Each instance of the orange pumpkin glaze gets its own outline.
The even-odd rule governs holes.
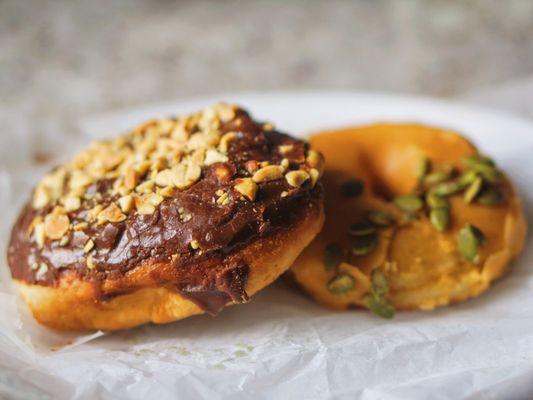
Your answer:
[[[490,206],[464,202],[462,193],[450,197],[451,209],[450,227],[443,232],[436,231],[425,214],[410,223],[380,230],[378,247],[366,256],[351,257],[350,263],[342,263],[335,271],[326,271],[323,260],[326,246],[334,241],[348,247],[347,229],[353,223],[363,221],[369,210],[385,210],[400,220],[401,212],[389,200],[395,195],[411,193],[418,184],[417,169],[422,159],[427,157],[435,167],[447,163],[462,171],[462,158],[477,153],[476,147],[457,133],[420,125],[404,124],[378,124],[370,126],[323,132],[311,136],[311,146],[323,153],[326,159],[326,167],[323,179],[326,196],[326,223],[323,230],[291,267],[296,281],[320,303],[336,309],[345,309],[352,305],[363,306],[363,299],[370,289],[370,278],[372,271],[379,269],[387,276],[390,288],[387,299],[397,309],[430,309],[478,295],[489,287],[491,282],[502,275],[511,261],[522,252],[526,234],[526,224],[520,199],[509,181],[503,184],[506,201],[500,205]],[[457,250],[457,234],[467,222],[480,228],[487,238],[487,244],[480,248],[480,261],[477,265],[467,262]],[[355,277],[355,287],[345,294],[333,294],[327,288],[327,284],[339,271]],[[340,185],[353,176],[366,182],[362,196],[351,198],[341,195]]]

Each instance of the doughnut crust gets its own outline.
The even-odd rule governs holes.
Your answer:
[[[106,330],[119,330],[150,322],[159,324],[166,323],[202,313],[206,310],[177,292],[171,284],[161,285],[160,280],[153,277],[154,272],[159,277],[168,271],[171,276],[174,265],[161,263],[146,263],[127,273],[125,277],[119,280],[109,280],[105,282],[105,290],[127,285],[141,288],[129,293],[107,299],[99,300],[100,294],[91,282],[79,279],[73,274],[63,274],[55,287],[27,283],[21,280],[15,280],[15,285],[32,311],[35,318],[44,325],[63,330],[97,329]],[[251,296],[274,281],[277,277],[287,270],[302,250],[320,230],[323,222],[323,211],[320,204],[308,208],[299,223],[293,229],[280,232],[265,238],[258,239],[233,255],[246,262],[249,267],[249,272],[244,290],[247,295]],[[245,299],[236,299],[232,304],[240,302]]]
[[[214,315],[227,305],[246,302],[250,296],[269,284],[288,268],[301,251],[321,229],[323,222],[322,189],[319,179],[323,164],[322,155],[307,148],[307,144],[274,130],[272,125],[254,122],[245,111],[235,106],[219,104],[188,116],[150,121],[111,141],[96,143],[43,178],[34,190],[32,198],[21,213],[13,229],[8,254],[8,261],[15,284],[37,320],[50,327],[67,330],[93,329],[112,330],[128,328],[148,322],[166,323],[204,312]]]
[[[311,145],[328,159],[323,180],[326,197],[326,222],[323,230],[298,258],[291,270],[297,282],[318,302],[335,309],[347,309],[353,306],[367,307],[383,316],[391,316],[394,310],[419,309],[428,310],[477,296],[488,289],[491,283],[506,272],[510,264],[522,251],[526,235],[526,222],[519,196],[509,180],[504,175],[494,184],[483,181],[483,185],[496,187],[504,198],[493,204],[486,204],[486,197],[482,199],[483,189],[478,194],[479,198],[465,199],[470,186],[444,196],[444,207],[449,213],[449,224],[440,230],[434,227],[443,221],[432,221],[424,185],[440,176],[445,176],[443,184],[449,188],[467,176],[464,158],[479,157],[477,149],[467,140],[455,132],[420,125],[398,124],[379,124],[320,133],[311,137]],[[370,212],[384,212],[396,222],[375,229],[377,237],[372,250],[362,253],[340,256],[333,266],[325,264],[325,255],[330,244],[334,243],[347,250],[359,238],[346,233],[354,230],[352,224],[367,221]],[[486,240],[479,246],[477,259],[468,261],[459,251],[458,237],[462,229],[469,224],[479,228]],[[420,209],[410,215],[393,203],[394,198],[411,193],[425,203]],[[353,178],[360,179],[365,188],[358,195],[348,196],[342,193],[342,184]],[[423,185],[420,176],[420,163],[423,159],[431,161],[433,175],[424,177]],[[480,167],[479,172],[495,173],[489,161],[481,159],[488,164]],[[350,284],[339,288],[340,283]],[[433,189],[441,184],[435,182]],[[340,275],[344,279],[335,281]],[[380,301],[376,301],[376,291]]]

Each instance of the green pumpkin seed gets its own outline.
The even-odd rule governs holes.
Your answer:
[[[326,246],[323,260],[326,271],[332,270],[338,266],[342,261],[343,259],[343,251],[340,245],[336,243],[331,243]]]
[[[473,170],[468,170],[464,172],[463,172],[461,176],[459,177],[458,181],[460,185],[464,188],[468,187],[468,186],[474,182],[478,176],[479,176],[477,172]]]
[[[346,181],[342,184],[340,190],[341,190],[341,194],[346,197],[356,197],[362,194],[364,190],[364,183],[362,180],[354,178]]]
[[[476,227],[472,225],[468,224],[460,230],[458,237],[458,247],[459,251],[466,260],[472,263],[479,263],[479,247],[486,243],[486,239],[482,232]]]
[[[485,205],[494,205],[499,204],[503,202],[504,198],[503,194],[498,189],[494,187],[489,186],[484,188],[481,192],[477,197],[476,201],[480,204]]]
[[[419,180],[420,181],[424,180],[424,178],[429,172],[431,168],[431,163],[429,159],[427,158],[423,158],[417,168],[417,176]]]
[[[443,182],[447,180],[451,177],[451,174],[446,171],[439,171],[428,174],[425,179],[425,183],[430,186],[433,185]]]
[[[429,192],[426,196],[426,201],[429,207],[433,209],[434,208],[449,208],[450,206],[448,199],[444,197],[434,194],[436,193]]]
[[[367,295],[364,299],[364,303],[367,308],[373,313],[383,318],[389,319],[394,317],[395,310],[386,300],[380,297],[376,297],[371,295]]]
[[[444,231],[448,227],[450,219],[449,208],[433,208],[430,212],[429,216],[431,224],[439,231]]]
[[[448,182],[444,182],[439,184],[433,188],[431,189],[431,193],[435,194],[439,196],[449,196],[454,194],[458,192],[463,189],[462,188],[461,186],[458,182],[452,181]]]
[[[384,211],[376,210],[372,210],[374,211],[370,211],[367,215],[368,220],[378,227],[387,227],[392,225],[396,222],[395,221],[394,217],[390,214]]]
[[[352,254],[357,256],[361,256],[366,255],[370,253],[376,248],[378,241],[378,235],[375,233],[364,236],[357,236],[353,238],[352,243]]]
[[[471,203],[481,191],[483,183],[483,179],[479,176],[475,178],[473,182],[469,185],[464,194],[464,201],[467,203]]]
[[[415,212],[423,208],[423,203],[421,199],[417,196],[413,195],[402,195],[394,198],[394,204],[400,209],[405,212]]]
[[[480,174],[483,178],[489,182],[494,183],[501,182],[504,178],[503,173],[494,167],[484,164],[478,164],[474,166],[473,165],[472,169]]]
[[[382,296],[388,293],[389,289],[389,286],[387,278],[383,272],[378,270],[374,270],[371,276],[371,292],[376,296]]]
[[[337,275],[331,279],[328,283],[327,287],[330,292],[334,294],[344,294],[352,290],[355,285],[355,279],[350,275],[342,273],[342,274]]]
[[[365,236],[373,233],[376,232],[376,227],[370,222],[366,221],[354,224],[350,226],[348,230],[348,234],[352,236]]]
[[[475,166],[480,164],[489,166],[494,167],[495,165],[494,161],[488,157],[483,155],[477,154],[476,155],[468,156],[463,158],[463,163],[469,168],[471,168]]]

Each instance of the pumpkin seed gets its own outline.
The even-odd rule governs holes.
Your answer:
[[[371,291],[374,295],[378,296],[382,296],[388,293],[389,289],[389,286],[387,278],[383,272],[378,270],[374,270],[371,276]]]
[[[366,221],[354,224],[350,226],[348,230],[348,234],[352,236],[365,236],[373,233],[376,232],[376,227],[370,222]]]
[[[373,251],[376,247],[378,242],[378,235],[375,233],[364,236],[357,236],[353,238],[352,245],[352,254],[359,256],[366,255]]]
[[[431,168],[431,163],[429,159],[427,158],[423,158],[417,168],[417,177],[419,181],[422,181],[429,172]]]
[[[449,208],[450,205],[448,199],[431,192],[429,192],[426,196],[426,201],[429,207],[433,209],[434,208]]]
[[[473,170],[480,174],[483,178],[489,182],[494,183],[502,181],[504,177],[503,173],[494,167],[489,165],[483,164],[477,164],[472,167],[472,171]]]
[[[476,227],[470,224],[468,224],[461,229],[458,235],[458,247],[459,251],[466,260],[472,263],[479,263],[479,247],[486,243],[486,239],[482,232]]]
[[[405,212],[414,212],[419,210],[423,207],[423,203],[421,199],[417,196],[413,195],[402,195],[394,198],[394,204],[400,209]]]
[[[351,275],[345,274],[339,274],[332,278],[328,283],[327,287],[330,292],[334,294],[344,294],[352,290],[355,285],[355,279]]]
[[[479,176],[475,178],[473,182],[469,185],[464,194],[464,201],[467,203],[471,203],[481,191],[483,183],[483,179]]]
[[[474,170],[467,170],[460,176],[458,181],[460,185],[464,188],[465,188],[475,181],[478,176],[478,173]]]
[[[433,208],[430,212],[429,216],[431,224],[439,231],[444,231],[448,227],[450,219],[449,208]]]
[[[346,197],[356,197],[362,194],[364,190],[364,183],[362,180],[353,178],[344,182],[341,186],[340,191],[341,189],[341,194]]]
[[[394,308],[384,299],[380,297],[376,297],[371,295],[367,295],[364,299],[364,303],[367,308],[373,313],[383,318],[389,319],[393,317],[395,312]]]
[[[489,187],[484,188],[481,192],[477,197],[476,201],[480,204],[485,205],[494,205],[499,204],[504,201],[504,197],[500,190],[491,186],[487,186]]]
[[[462,188],[461,186],[458,182],[452,181],[448,182],[445,182],[441,183],[433,188],[431,191],[433,193],[440,196],[449,196],[454,194],[458,192],[463,189]]]
[[[428,174],[425,179],[425,183],[428,185],[434,185],[443,182],[447,180],[451,177],[450,173],[446,171],[439,171]]]
[[[336,243],[331,243],[326,246],[323,260],[326,271],[332,270],[338,266],[342,261],[343,257],[343,251],[340,245]]]
[[[395,221],[394,217],[390,214],[384,211],[376,210],[372,210],[374,211],[370,211],[367,215],[368,220],[378,227],[387,227],[392,225],[396,222]]]
[[[463,162],[467,167],[471,168],[477,165],[481,164],[493,167],[495,166],[495,164],[493,160],[486,156],[478,154],[470,156],[468,156],[463,158]]]

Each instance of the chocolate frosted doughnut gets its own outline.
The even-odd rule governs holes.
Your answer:
[[[254,122],[245,111],[235,106],[219,104],[189,116],[150,121],[111,141],[94,143],[66,164],[58,167],[42,179],[34,190],[32,199],[23,209],[13,229],[8,252],[8,260],[14,282],[38,321],[46,325],[60,329],[122,329],[148,322],[165,323],[204,312],[215,314],[228,304],[246,302],[250,296],[270,283],[286,270],[301,251],[321,229],[323,218],[321,176],[323,157],[304,142],[278,132],[271,125]]]

